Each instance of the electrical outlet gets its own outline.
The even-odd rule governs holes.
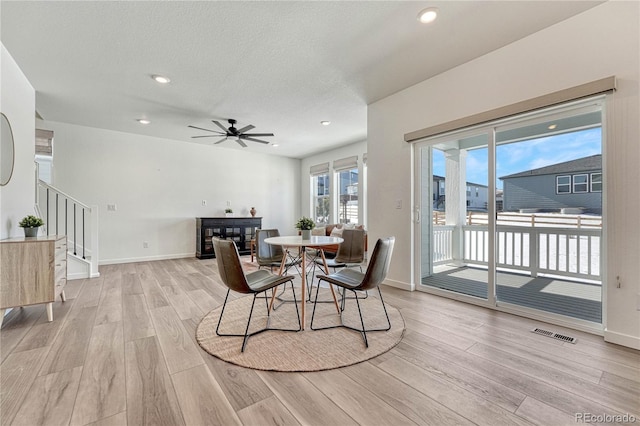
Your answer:
[[[396,207],[394,208],[398,209],[402,209],[402,201],[403,200],[400,199],[396,200]]]
[[[147,241],[144,241],[143,244],[143,248],[149,248],[149,245]]]
[[[202,200],[202,206],[206,206],[207,204],[207,200]]]

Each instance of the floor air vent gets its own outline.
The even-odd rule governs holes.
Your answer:
[[[531,332],[559,340],[570,343],[575,344],[577,340],[576,338],[560,334],[550,331],[538,328],[534,328]]]

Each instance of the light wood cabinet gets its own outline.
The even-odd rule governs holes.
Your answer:
[[[66,283],[67,269],[67,247],[66,236],[44,236],[29,238],[13,238],[0,241],[0,327],[7,308],[46,303],[47,314],[49,322],[53,320],[52,306],[57,294],[64,301],[64,287]]]

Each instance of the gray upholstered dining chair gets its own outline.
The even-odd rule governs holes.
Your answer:
[[[310,326],[312,330],[317,330],[340,327],[344,327],[361,333],[363,337],[366,347],[368,347],[367,332],[380,331],[388,331],[391,327],[390,321],[382,296],[379,286],[385,280],[388,271],[395,241],[395,237],[388,237],[377,240],[365,274],[350,268],[344,268],[335,273],[328,275],[320,275],[314,303]],[[341,324],[334,326],[315,328],[313,327],[315,313],[318,300],[318,295],[320,287],[320,281],[326,281],[330,285],[334,285],[353,292],[358,309],[362,328],[360,329],[345,325],[341,314]],[[366,330],[357,291],[364,291],[376,289],[377,288],[380,299],[387,321],[387,328],[367,329]],[[345,308],[345,297],[343,297],[341,313]]]
[[[259,269],[263,267],[269,267],[272,272],[274,267],[281,267],[283,256],[283,246],[267,244],[264,239],[281,236],[278,229],[256,229],[256,249],[255,254]],[[294,260],[285,262],[283,273],[287,273],[288,269],[299,264],[299,260]]]
[[[365,231],[362,229],[344,229],[342,233],[343,242],[339,246],[335,257],[331,259],[326,259],[327,268],[332,268],[334,272],[340,268],[358,267],[362,273],[362,265],[365,260]],[[311,301],[311,292],[315,278],[316,266],[324,267],[324,261],[321,257],[316,255],[314,258],[315,263],[313,267],[311,285],[309,293],[309,301]],[[325,300],[327,303],[332,301]]]
[[[267,327],[250,333],[249,329],[256,299],[259,294],[264,293],[267,312],[267,316],[270,316],[269,304],[266,295],[267,291],[287,282],[293,282],[293,277],[288,275],[278,276],[266,270],[259,270],[245,274],[240,261],[240,257],[234,240],[224,240],[217,238],[212,238],[220,277],[228,289],[216,328],[216,335],[223,336],[244,337],[241,352],[244,352],[249,337],[268,330],[293,331],[298,331],[302,329],[297,303],[295,302],[298,325],[298,329],[290,329],[270,328],[267,320]],[[228,298],[231,290],[244,294],[253,294],[253,299],[244,334],[225,334],[219,332]],[[296,301],[295,292],[292,285],[294,302]]]
[[[331,259],[326,259],[327,266],[334,269],[334,273],[338,268],[349,267],[359,267],[362,273],[362,264],[365,259],[365,231],[362,229],[344,229],[342,233],[343,242],[339,246],[335,257]],[[317,257],[314,259],[316,264],[321,265],[325,265],[322,259]]]

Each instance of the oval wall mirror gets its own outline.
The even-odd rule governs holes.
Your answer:
[[[14,166],[14,141],[11,126],[7,118],[4,113],[0,113],[0,186],[3,186],[7,184],[11,178]]]

